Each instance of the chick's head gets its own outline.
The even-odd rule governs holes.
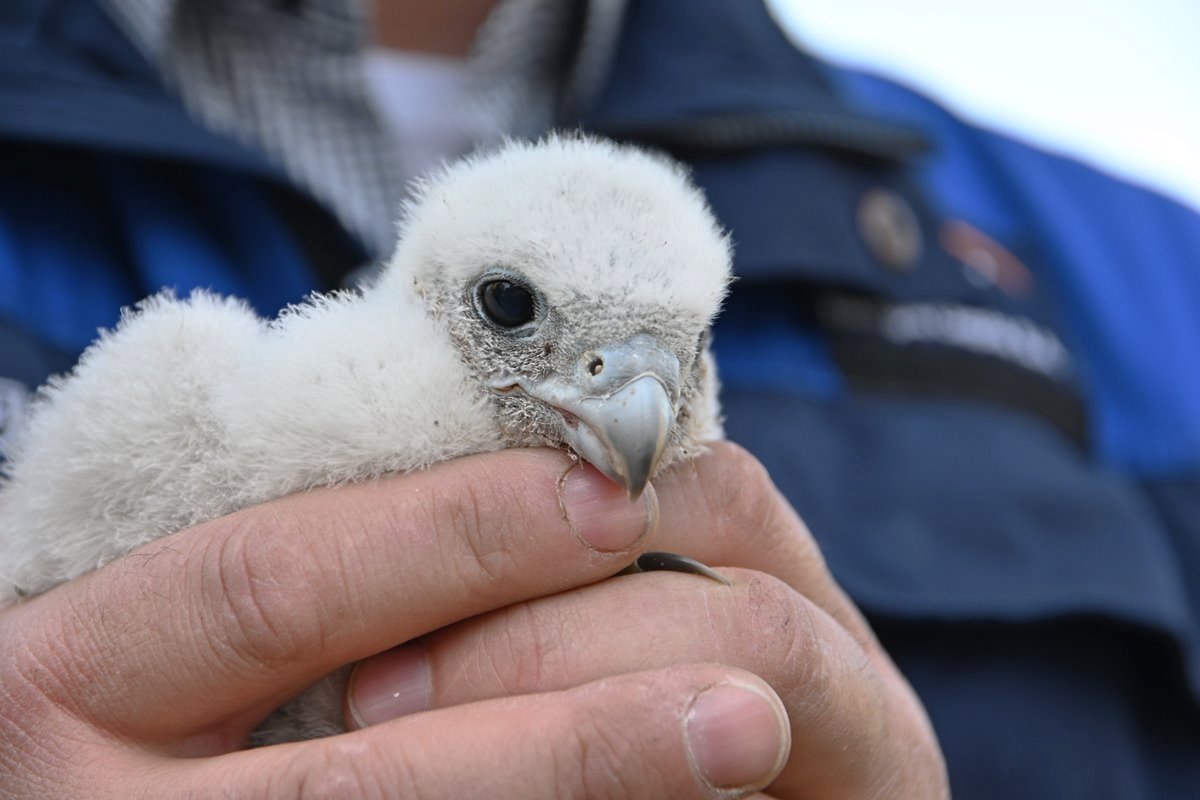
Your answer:
[[[657,470],[686,455],[720,430],[707,334],[730,282],[730,243],[682,167],[666,159],[594,139],[554,137],[535,144],[511,143],[492,153],[455,164],[426,182],[405,212],[400,246],[376,290],[416,292],[433,319],[447,331],[482,391],[492,399],[504,436],[512,446],[568,445],[636,497]]]

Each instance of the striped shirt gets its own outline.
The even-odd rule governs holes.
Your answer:
[[[387,254],[395,242],[395,216],[409,180],[386,127],[374,107],[363,69],[370,38],[369,0],[102,0],[112,16],[156,67],[190,113],[211,128],[261,150],[299,185],[328,207],[378,258]],[[564,102],[583,103],[596,91],[607,70],[626,0],[595,0],[580,4],[563,0],[502,0],[482,27],[468,62],[468,107],[462,115],[468,140],[485,146],[504,136],[530,136],[546,129],[562,116]],[[574,25],[578,13],[583,13],[582,25]]]

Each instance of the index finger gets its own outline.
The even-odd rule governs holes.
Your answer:
[[[79,716],[140,740],[166,741],[236,718],[246,730],[285,699],[340,666],[470,616],[607,577],[634,558],[657,516],[653,492],[632,506],[622,491],[590,468],[577,467],[560,451],[507,451],[472,457],[372,483],[315,491],[263,504],[157,541],[80,580],[62,586],[0,618],[0,626],[18,626],[28,644],[18,657],[31,659],[25,674],[47,674],[42,690]],[[62,664],[49,678],[43,664]]]

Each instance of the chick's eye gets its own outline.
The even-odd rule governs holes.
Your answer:
[[[492,322],[503,328],[517,328],[533,320],[536,314],[536,302],[531,292],[525,287],[507,280],[494,280],[483,285],[480,290],[480,304],[483,311]]]

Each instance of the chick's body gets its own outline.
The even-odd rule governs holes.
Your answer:
[[[656,388],[659,414],[671,410],[647,469],[661,468],[719,435],[716,388],[704,337],[729,279],[729,247],[702,199],[677,167],[661,159],[589,139],[551,138],[537,145],[511,144],[490,155],[454,165],[426,183],[404,215],[400,245],[379,278],[360,293],[316,297],[267,323],[240,302],[198,292],[185,301],[161,295],[141,304],[87,351],[73,372],[44,389],[10,456],[0,494],[0,603],[36,594],[97,567],[149,541],[251,505],[304,489],[407,471],[462,455],[516,446],[551,444],[598,454],[614,478],[628,478],[624,443],[587,424],[593,409],[637,379]],[[341,674],[332,676],[271,717],[260,731],[260,741],[279,741],[340,731]],[[514,326],[494,305],[514,294],[530,303],[512,305],[530,318]]]
[[[256,503],[306,488],[416,468],[440,460],[502,447],[494,416],[486,413],[482,396],[464,393],[465,371],[445,341],[430,336],[430,321],[414,308],[385,309],[365,298],[331,298],[293,312],[271,327],[240,302],[198,293],[184,302],[160,296],[143,303],[114,333],[92,347],[70,378],[53,386],[15,453],[11,481],[0,494],[4,578],[25,593],[37,593],[92,569],[145,542]],[[388,365],[406,363],[414,374],[401,394],[394,391]],[[332,351],[330,337],[354,342],[352,352]]]

